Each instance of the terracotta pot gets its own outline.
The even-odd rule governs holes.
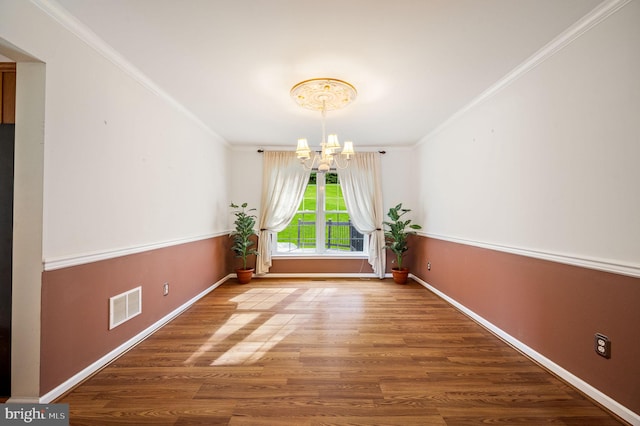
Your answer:
[[[236,269],[237,279],[238,283],[242,284],[246,284],[250,282],[253,275],[254,270],[255,269],[252,268],[248,269]]]
[[[408,268],[401,268],[403,269],[396,268],[392,268],[392,275],[395,283],[400,284],[406,284],[408,278],[409,270]]]

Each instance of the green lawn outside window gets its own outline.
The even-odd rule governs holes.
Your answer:
[[[287,228],[278,234],[278,243],[292,243],[300,249],[316,249],[316,227],[315,223],[316,219],[317,193],[318,188],[315,181],[315,172],[311,177],[300,205],[296,214]],[[340,184],[336,182],[338,176],[334,173],[327,173],[325,187],[325,220],[335,222],[349,222],[349,217],[344,200]],[[339,247],[335,245],[336,239],[335,233],[341,228],[348,229],[345,227],[331,227],[334,234],[332,250],[350,251],[350,247]],[[325,239],[329,243],[329,226],[325,227]],[[341,239],[340,244],[345,245],[349,245],[349,238],[347,235],[343,243]],[[299,225],[299,221],[306,223],[301,228]],[[314,224],[306,224],[312,222]]]

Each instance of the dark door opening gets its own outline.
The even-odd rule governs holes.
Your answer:
[[[13,172],[14,164],[14,144],[15,124],[0,124],[0,262],[0,396],[10,396],[11,390],[11,316],[12,294],[12,263],[13,229],[13,202],[14,176]]]
[[[11,340],[12,318],[12,263],[13,241],[13,220],[15,129],[16,70],[16,63],[0,63],[0,397],[7,397],[11,395]]]

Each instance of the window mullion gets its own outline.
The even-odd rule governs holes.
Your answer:
[[[324,256],[330,254],[338,255],[355,254],[363,255],[367,253],[368,239],[346,223],[349,218],[349,214],[345,206],[341,191],[337,185],[339,181],[338,177],[332,173],[321,173],[313,172],[310,177],[307,189],[297,211],[294,221],[288,225],[286,229],[278,233],[278,239],[274,239],[273,253],[280,255],[308,255],[314,253],[319,256]],[[328,229],[327,218],[333,219],[332,227]],[[327,236],[328,232],[331,232],[331,239]],[[331,243],[330,249],[326,246]],[[312,232],[311,236],[307,232]]]
[[[317,191],[316,202],[316,253],[323,253],[326,251],[325,230],[326,217],[325,210],[325,201],[326,197],[325,182],[325,173],[317,173],[316,178]]]

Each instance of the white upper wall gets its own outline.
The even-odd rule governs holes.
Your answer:
[[[634,0],[509,85],[463,114],[419,147],[417,154],[420,163],[420,218],[427,234],[441,237],[567,257],[613,265],[614,270],[628,268],[635,275],[640,274],[640,119],[640,3]]]
[[[240,149],[236,148],[231,150],[230,161],[230,200],[236,204],[241,204],[247,202],[249,208],[255,208],[257,217],[259,215],[261,198],[263,169],[262,165],[263,155],[257,152],[258,147],[244,147]],[[227,208],[227,219],[228,227],[232,229],[234,218],[231,213],[231,209]],[[258,220],[255,226],[258,227]]]
[[[228,149],[223,141],[164,98],[73,34],[31,2],[1,1],[0,38],[46,63],[44,227],[43,255],[46,260],[71,258],[213,235],[227,230],[228,178]]]

